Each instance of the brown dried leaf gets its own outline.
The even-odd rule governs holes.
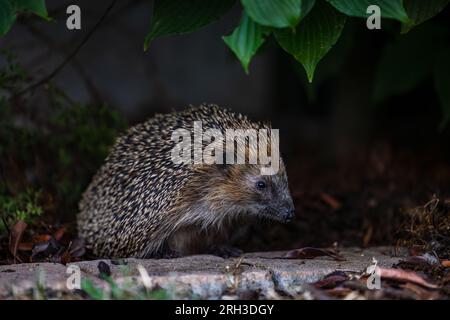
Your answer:
[[[348,276],[345,274],[341,272],[335,272],[328,275],[323,279],[318,281],[313,284],[316,288],[323,289],[330,289],[334,288],[338,285],[348,280]]]
[[[20,244],[19,242],[18,249],[20,251],[31,251],[33,247],[33,243],[29,242],[21,242]]]
[[[58,241],[60,241],[64,235],[67,229],[68,228],[64,226],[60,228],[54,233],[54,238]]]
[[[20,243],[23,236],[23,234],[27,227],[27,225],[23,220],[19,220],[11,229],[10,232],[9,245],[9,249],[14,258],[14,261],[18,260],[21,261],[19,257],[17,255],[17,251]]]
[[[47,242],[51,239],[51,235],[47,234],[37,234],[32,237],[33,242],[36,243],[40,243]]]
[[[420,286],[417,285],[409,282],[400,286],[402,288],[406,289],[415,293],[418,297],[418,299],[423,300],[430,300],[437,299],[439,296],[438,292],[425,289]]]
[[[328,249],[308,247],[303,247],[305,248],[295,249],[290,251],[286,253],[283,257],[283,258],[292,259],[313,259],[317,257],[324,256],[328,256],[332,258],[337,261],[345,261],[345,258],[340,255],[336,252],[332,250]]]
[[[421,271],[427,274],[431,274],[437,272],[441,272],[443,268],[439,259],[435,256],[426,252],[425,254],[418,256],[409,257],[400,261],[400,262],[395,265],[396,268],[399,268],[404,270]]]
[[[443,278],[442,283],[445,284],[450,283],[450,273],[449,273]]]
[[[450,260],[445,260],[441,261],[442,266],[446,268],[450,268]]]
[[[424,252],[424,247],[419,245],[412,245],[413,246],[409,249],[409,253],[411,256],[415,256],[422,255]]]
[[[342,206],[341,202],[340,202],[334,197],[324,192],[322,192],[319,194],[322,201],[323,201],[330,207],[334,210],[339,210]]]
[[[69,251],[65,250],[61,257],[61,263],[65,265],[68,263],[72,262],[72,257]]]
[[[428,288],[432,289],[436,289],[439,287],[434,284],[428,282],[417,274],[417,273],[400,269],[386,268],[379,268],[381,278],[388,279],[396,281],[405,282],[411,282],[422,286]]]

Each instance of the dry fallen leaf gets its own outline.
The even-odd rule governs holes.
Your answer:
[[[47,234],[37,234],[32,237],[33,242],[36,243],[40,243],[49,241],[51,237],[51,235]]]
[[[9,245],[9,249],[14,258],[14,262],[16,262],[16,260],[21,261],[21,260],[17,255],[17,251],[25,230],[27,228],[27,224],[22,220],[20,220],[11,228],[10,232]]]
[[[339,210],[342,206],[342,205],[337,199],[330,195],[324,192],[321,192],[320,194],[320,198],[330,207],[334,210]]]
[[[347,275],[345,273],[341,272],[333,272],[325,277],[324,279],[318,281],[313,284],[316,288],[325,289],[330,289],[334,288],[338,285],[349,279]]]
[[[67,229],[64,225],[63,227],[59,228],[54,234],[54,236],[55,240],[60,241],[64,235]]]
[[[31,242],[21,242],[20,244],[19,242],[18,249],[20,251],[31,251],[33,247],[33,243]]]
[[[283,257],[283,258],[292,259],[313,259],[317,257],[324,256],[328,256],[332,258],[337,261],[345,261],[345,258],[340,255],[334,251],[329,249],[318,248],[308,247],[303,247],[305,248],[295,249],[290,251],[286,253]]]
[[[450,260],[443,260],[441,263],[443,267],[448,268],[450,268]]]
[[[69,251],[66,250],[61,256],[61,263],[65,265],[68,263],[70,263],[72,261],[72,257]]]
[[[424,253],[424,249],[423,246],[417,245],[413,245],[409,250],[409,254],[412,256],[416,256],[421,255]]]
[[[440,261],[434,256],[430,254],[426,253],[425,254],[406,258],[400,261],[396,266],[402,269],[410,269],[416,271],[420,271],[431,272],[431,271],[441,267]]]
[[[409,282],[407,283],[400,286],[400,287],[410,291],[417,295],[419,300],[430,300],[437,299],[439,296],[438,292],[425,289],[415,284]]]
[[[400,269],[384,268],[379,268],[379,273],[382,279],[387,279],[404,282],[411,282],[422,286],[428,288],[437,290],[438,286],[428,282],[417,274],[417,273]]]

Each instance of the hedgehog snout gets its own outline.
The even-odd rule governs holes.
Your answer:
[[[287,202],[280,208],[279,213],[280,218],[285,222],[290,222],[294,219],[295,215],[295,209],[292,203],[293,202]]]

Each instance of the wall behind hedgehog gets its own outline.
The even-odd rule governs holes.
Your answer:
[[[85,45],[76,58],[76,64],[69,64],[54,80],[72,99],[86,102],[93,98],[84,78],[88,78],[100,98],[119,110],[130,120],[140,120],[144,117],[152,115],[156,111],[169,111],[173,109],[182,109],[190,104],[197,105],[204,102],[215,103],[255,114],[266,111],[270,108],[271,82],[270,53],[260,55],[254,62],[250,76],[246,75],[224,44],[220,36],[229,32],[239,18],[237,9],[229,13],[225,19],[197,32],[183,36],[162,38],[155,41],[148,52],[143,52],[143,43],[150,21],[152,6],[152,1],[134,1],[120,0],[105,22]],[[48,9],[56,21],[48,23],[34,19],[21,20],[5,38],[2,45],[18,51],[22,63],[33,70],[38,70],[41,76],[53,69],[75,47],[98,20],[110,1],[81,1],[48,1]],[[72,3],[78,4],[82,11],[82,30],[68,31],[65,26],[65,8]]]
[[[312,86],[306,84],[303,69],[271,40],[262,48],[250,66],[250,74],[246,75],[237,60],[221,39],[222,35],[229,34],[240,19],[240,9],[237,5],[219,21],[191,34],[155,39],[148,52],[143,52],[143,43],[150,21],[153,1],[141,0],[120,0],[104,23],[83,47],[74,60],[54,78],[54,82],[74,100],[84,102],[95,100],[106,101],[110,107],[118,110],[132,123],[142,121],[155,113],[181,109],[205,102],[218,104],[263,120],[270,119],[276,128],[281,128],[282,146],[289,151],[296,142],[305,141],[313,145],[324,144],[328,150],[346,155],[355,143],[367,143],[373,132],[380,133],[386,125],[407,140],[415,134],[440,139],[442,135],[436,135],[441,111],[435,102],[433,107],[423,108],[423,104],[430,104],[433,88],[399,101],[393,100],[378,109],[372,108],[370,101],[374,68],[384,42],[392,36],[389,32],[377,31],[368,33],[363,19],[349,21],[338,44],[318,66],[318,70],[340,66],[340,70],[331,77]],[[21,63],[35,75],[34,81],[47,74],[62,62],[98,20],[110,2],[81,0],[73,1],[47,0],[48,10],[54,21],[46,22],[38,18],[21,19],[1,41],[1,47],[9,48],[18,53]],[[65,26],[67,5],[77,3],[82,9],[82,31],[69,31]],[[419,131],[411,130],[418,117],[420,121]],[[448,15],[448,10],[440,19]]]

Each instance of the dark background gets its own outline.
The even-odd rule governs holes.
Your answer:
[[[412,91],[400,96],[394,96],[378,104],[373,104],[372,95],[374,75],[382,47],[398,33],[399,24],[384,19],[381,31],[366,30],[364,19],[349,19],[338,43],[318,66],[315,82],[307,85],[302,67],[278,47],[274,41],[268,41],[251,63],[249,76],[245,74],[238,61],[222,41],[221,36],[229,34],[239,20],[240,11],[237,6],[219,21],[191,34],[155,39],[148,52],[143,52],[143,42],[149,26],[152,6],[150,2],[120,0],[104,22],[76,56],[52,81],[74,101],[98,103],[103,102],[123,116],[130,125],[145,120],[157,112],[169,112],[205,102],[213,103],[247,114],[256,120],[270,120],[274,128],[280,128],[282,150],[285,160],[298,216],[293,224],[284,226],[274,224],[257,226],[244,242],[247,250],[285,249],[305,245],[328,246],[334,243],[357,246],[395,243],[404,210],[427,203],[433,195],[444,198],[450,197],[449,129],[437,130],[442,116],[431,77]],[[48,1],[49,14],[55,20],[47,22],[34,18],[21,19],[5,37],[0,40],[0,45],[17,53],[20,62],[38,81],[63,61],[101,16],[110,1],[87,1]],[[68,31],[65,26],[65,8],[70,4],[78,4],[82,11],[82,31]],[[433,23],[449,26],[449,7],[433,19]],[[37,92],[30,97],[38,110],[45,110],[43,97]],[[63,214],[71,221],[72,214]]]

